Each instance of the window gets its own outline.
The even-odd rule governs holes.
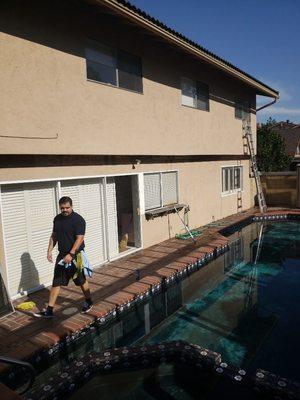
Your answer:
[[[235,103],[235,118],[239,119],[243,119],[250,120],[250,106],[248,101],[238,100],[236,100]]]
[[[238,238],[230,243],[229,251],[226,252],[224,258],[224,268],[225,272],[228,272],[231,268],[236,266],[240,264],[244,259],[244,246],[243,237],[238,237]]]
[[[178,203],[178,176],[177,172],[164,172],[148,173],[144,174],[144,185],[145,205],[145,209],[148,210],[158,208],[169,205]]]
[[[181,78],[182,103],[182,105],[200,109],[200,110],[209,111],[209,89],[208,85],[204,84],[205,83],[195,81],[187,78]]]
[[[138,92],[142,92],[142,85],[141,62],[140,58],[124,51],[91,41],[89,41],[85,51],[86,55],[87,77],[88,79],[108,84]]]
[[[233,167],[223,167],[222,170],[222,193],[225,194],[233,193],[239,190],[243,190],[243,183],[242,179],[243,173],[243,167],[239,166],[235,166]]]

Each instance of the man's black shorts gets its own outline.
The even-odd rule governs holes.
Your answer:
[[[74,282],[76,286],[82,286],[86,281],[86,279],[83,271],[82,270],[81,274],[74,279],[73,278],[73,277],[76,272],[76,267],[72,262],[71,266],[67,268],[63,265],[58,265],[58,262],[66,255],[62,254],[59,254],[56,260],[54,272],[54,276],[52,286],[54,287],[63,286],[67,286],[71,278]]]

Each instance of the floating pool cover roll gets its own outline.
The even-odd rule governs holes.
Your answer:
[[[229,224],[227,223],[231,224],[235,221],[233,220],[227,220],[225,221],[214,221],[208,224],[206,224],[202,230],[197,229],[191,230],[191,233],[193,237],[197,237],[201,235],[206,228],[211,227],[225,227]],[[188,233],[184,233],[180,234],[176,234],[175,237],[178,239],[186,240],[191,238],[191,235]]]
[[[186,240],[191,238],[191,235],[188,233],[185,233],[181,234],[177,234],[174,236],[178,239]],[[204,230],[191,230],[191,233],[193,237],[197,237],[201,235],[203,231]]]

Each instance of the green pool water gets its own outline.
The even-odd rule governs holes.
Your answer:
[[[267,223],[252,223],[229,236],[230,244],[229,250],[185,279],[176,283],[165,292],[150,298],[147,302],[136,307],[117,321],[84,339],[75,346],[72,352],[60,355],[50,368],[40,374],[35,384],[35,388],[51,380],[60,369],[66,366],[74,359],[85,355],[91,351],[102,351],[108,348],[140,343],[158,343],[166,341],[183,340],[209,349],[222,354],[222,361],[253,373],[258,368],[264,369],[289,379],[300,380],[298,357],[300,353],[300,222],[269,222]],[[90,400],[103,399],[129,400],[138,399],[226,399],[253,399],[253,392],[246,386],[241,385],[237,388],[228,382],[201,380],[201,375],[178,365],[162,365],[156,368],[137,371],[130,371],[108,375],[96,376],[71,396],[72,400],[79,400],[84,396],[88,396]]]
[[[221,353],[223,361],[250,370],[262,368],[288,378],[299,380],[300,328],[300,224],[296,222],[254,223],[243,228],[241,232],[237,232],[230,237],[231,243],[229,252],[209,264],[206,269],[198,272],[183,283],[183,306],[149,334],[144,341],[152,343],[179,339],[198,344],[209,349]]]

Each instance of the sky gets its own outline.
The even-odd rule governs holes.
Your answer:
[[[280,92],[280,99],[276,104],[257,113],[258,122],[265,122],[270,116],[278,121],[289,120],[296,123],[300,123],[300,0],[168,0],[128,0],[133,4],[164,23],[179,32],[247,72],[256,78]],[[266,104],[270,98],[258,96],[258,106]]]

